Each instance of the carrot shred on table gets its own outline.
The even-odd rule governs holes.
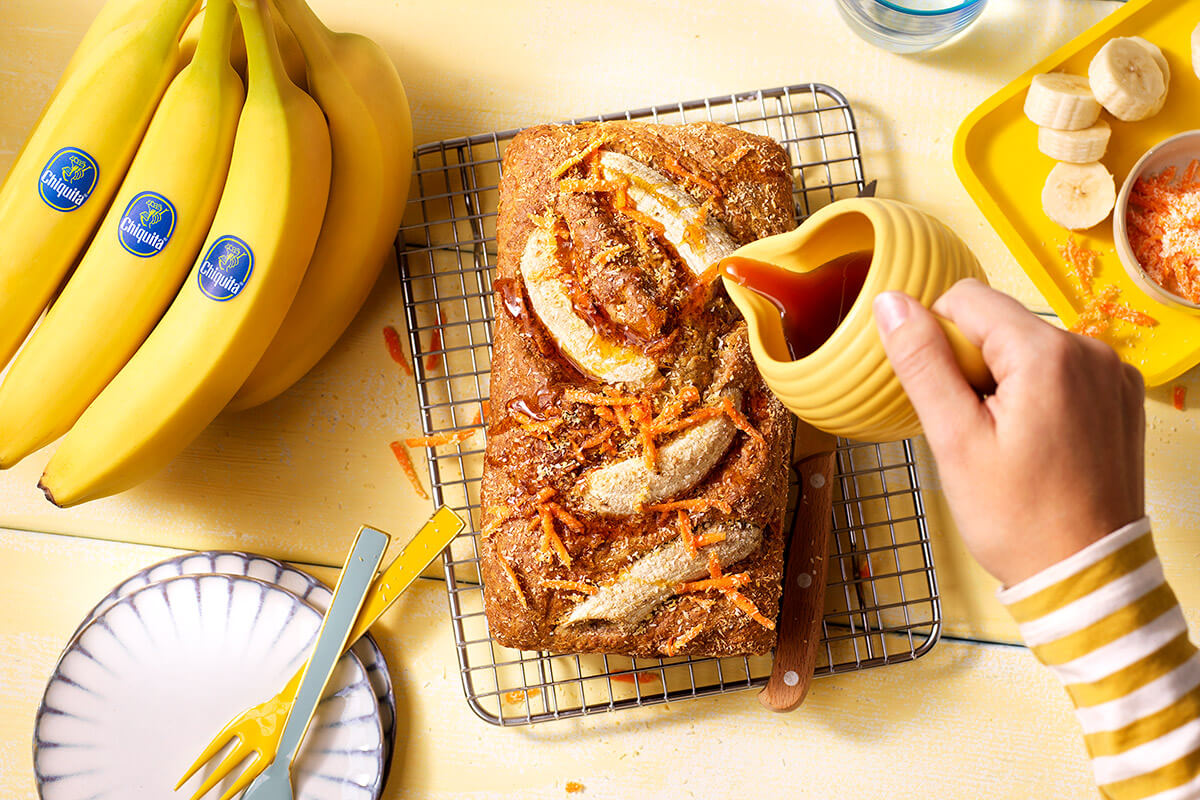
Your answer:
[[[385,326],[383,329],[383,334],[390,357],[403,368],[406,373],[412,377],[414,371],[406,358],[399,334],[393,326]]]
[[[722,398],[722,407],[724,412],[738,429],[744,432],[759,444],[765,447],[766,443],[765,439],[761,433],[752,425],[746,416],[734,406],[730,397],[725,394]]]
[[[541,690],[537,688],[532,688],[525,690],[512,690],[503,694],[504,701],[510,704],[518,704],[524,702],[528,699],[533,699],[541,694]]]
[[[691,511],[705,511],[713,508],[717,508],[727,514],[731,513],[732,509],[729,503],[723,500],[712,498],[695,498],[645,506],[644,509],[650,511],[673,511],[679,509],[683,509]]]
[[[553,589],[560,589],[570,591],[578,592],[589,595],[597,594],[598,589],[596,586],[578,581],[569,580],[547,579],[543,581],[543,585]]]
[[[1113,318],[1121,319],[1134,325],[1145,327],[1152,327],[1158,325],[1158,320],[1143,312],[1133,309],[1123,303],[1102,303],[1097,307],[1101,312]]]
[[[775,622],[766,618],[749,598],[735,590],[725,590],[721,593],[728,598],[738,608],[749,616],[753,620],[769,630],[775,630]]]
[[[687,593],[720,590],[735,589],[749,581],[744,573],[736,573],[712,578],[680,583],[677,588],[677,593]]]
[[[430,448],[467,440],[475,434],[475,428],[466,430],[446,432],[425,436],[408,438],[403,441],[407,447],[425,447]]]
[[[1187,387],[1182,385],[1175,385],[1172,390],[1172,403],[1174,408],[1179,411],[1185,410],[1185,406]]]
[[[568,781],[565,785],[565,791],[568,793],[578,793],[584,791],[585,787],[582,783],[575,781]]]
[[[687,511],[683,509],[678,509],[677,514],[678,523],[681,537],[690,555],[694,556],[698,555],[698,547],[691,522]]]
[[[1098,252],[1082,245],[1073,237],[1069,237],[1066,242],[1057,246],[1060,255],[1082,288],[1085,296],[1092,296],[1092,283],[1099,254]]]
[[[643,683],[652,682],[661,678],[657,673],[643,670],[638,672],[621,674],[610,676],[613,681],[628,683]]]
[[[429,499],[429,495],[421,484],[408,452],[400,441],[394,441],[390,443],[391,449],[405,474],[409,479],[418,495],[425,499]]]
[[[437,325],[433,330],[430,337],[430,354],[426,358],[426,370],[431,372],[436,369],[444,360],[442,352],[438,352],[444,349],[442,330],[445,324],[443,318],[440,308],[438,308],[436,312]]]
[[[483,424],[482,411],[477,411],[471,423],[472,427],[481,427]]]
[[[517,575],[509,563],[502,558],[497,559],[507,576],[522,607],[528,609],[529,607],[527,599],[521,586]]]

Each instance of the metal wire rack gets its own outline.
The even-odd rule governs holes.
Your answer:
[[[476,425],[488,397],[493,315],[491,289],[495,262],[495,221],[502,156],[516,130],[430,143],[416,149],[415,195],[396,243],[422,423],[425,434],[465,431]],[[456,509],[470,523],[444,553],[444,569],[461,677],[468,704],[481,718],[496,725],[520,725],[751,688],[763,684],[770,673],[771,656],[728,658],[632,658],[608,655],[568,655],[510,650],[491,640],[485,615],[478,536],[482,449],[476,438],[426,451],[434,502]],[[914,660],[933,647],[940,635],[941,611],[912,443],[870,444],[839,441],[825,612],[816,675],[823,676]],[[797,220],[838,198],[856,195],[865,185],[855,119],[846,98],[829,86],[805,84],[677,103],[572,120],[576,122],[626,119],[675,124],[709,119],[775,138],[787,149],[793,168]]]

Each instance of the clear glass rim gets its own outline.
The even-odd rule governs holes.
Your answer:
[[[914,16],[929,17],[941,16],[958,12],[971,7],[983,5],[987,0],[967,0],[951,7],[939,10],[925,10],[908,8],[890,0],[874,0],[879,4],[897,12]]]

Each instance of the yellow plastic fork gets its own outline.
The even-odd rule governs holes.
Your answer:
[[[176,791],[204,765],[232,741],[235,745],[207,777],[191,797],[198,800],[248,757],[254,756],[244,771],[222,795],[220,800],[229,800],[246,787],[273,762],[277,753],[280,735],[295,698],[304,670],[303,665],[276,696],[241,713],[221,729],[175,786]],[[363,635],[462,529],[464,522],[452,511],[443,506],[432,516],[392,562],[373,582],[346,642],[347,649]]]

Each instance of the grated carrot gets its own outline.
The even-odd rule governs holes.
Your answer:
[[[474,427],[481,427],[483,423],[482,416],[482,412],[477,411],[472,421],[471,425]]]
[[[570,567],[573,561],[562,540],[555,529],[552,513],[544,506],[541,511],[541,525],[543,532],[543,538],[541,548],[543,552],[553,549],[565,566]]]
[[[769,620],[760,612],[755,604],[746,596],[735,590],[726,590],[721,593],[732,601],[735,606],[745,613],[753,620],[769,630],[775,630],[775,624],[773,620]]]
[[[752,152],[754,148],[749,145],[743,144],[722,159],[725,162],[732,162],[735,166],[746,155]]]
[[[411,376],[414,374],[413,370],[406,357],[399,335],[395,328],[391,326],[385,326],[383,329],[383,336],[389,353],[392,359],[401,366],[406,373]]]
[[[614,406],[614,410],[619,426],[624,433],[629,434],[633,431],[627,406],[622,405]]]
[[[1172,404],[1175,409],[1181,411],[1185,410],[1185,405],[1187,389],[1186,386],[1180,385],[1175,385],[1172,390]]]
[[[722,404],[723,410],[737,428],[745,433],[762,446],[766,446],[765,438],[761,434],[738,409],[734,407],[730,398],[726,394],[722,398]]]
[[[639,671],[634,673],[621,674],[610,676],[613,681],[628,683],[643,683],[652,682],[661,678],[657,673],[648,671]]]
[[[1087,296],[1092,296],[1092,280],[1094,276],[1099,253],[1082,245],[1073,237],[1069,237],[1067,241],[1058,247],[1059,253]]]
[[[697,387],[690,384],[684,387],[680,392],[679,397],[685,403],[698,404],[701,399]]]
[[[694,539],[697,547],[703,547],[720,542],[725,541],[727,537],[725,531],[716,531],[700,535]]]
[[[680,583],[676,589],[677,593],[702,592],[716,590],[728,590],[735,589],[749,581],[743,573],[737,573],[719,577]]]
[[[709,574],[712,579],[719,579],[722,575],[722,570],[719,558],[715,551],[708,551],[707,563]]]
[[[689,552],[693,557],[698,555],[698,548],[697,543],[687,510],[679,509],[677,512],[678,523],[681,536]]]
[[[705,629],[702,623],[694,626],[687,631],[669,640],[663,649],[664,654],[668,656],[674,656],[678,654],[681,648],[687,645],[699,635]]]
[[[445,324],[442,315],[440,308],[438,308],[436,313],[437,325],[433,330],[431,334],[429,348],[431,352],[426,358],[426,371],[434,371],[444,360],[442,352],[438,352],[444,349],[442,329]]]
[[[551,579],[547,579],[543,581],[543,585],[553,589],[559,589],[578,592],[589,595],[597,594],[598,587],[578,581]]]
[[[648,215],[632,207],[626,207],[618,209],[620,213],[626,216],[648,229],[661,236],[665,234],[665,229],[664,225]]]
[[[540,504],[544,503],[554,496],[558,492],[552,487],[544,487],[539,492],[536,498],[536,502]]]
[[[1110,317],[1120,319],[1137,326],[1148,327],[1155,327],[1159,322],[1149,315],[1131,308],[1125,304],[1117,303],[1100,303],[1097,308],[1102,312]]]
[[[722,193],[719,187],[712,182],[698,175],[687,170],[674,158],[668,157],[663,160],[663,164],[667,170],[708,190],[716,196],[720,196]]]
[[[1130,193],[1126,220],[1129,243],[1137,259],[1149,277],[1168,291],[1195,302],[1200,301],[1200,232],[1195,221],[1200,217],[1200,161],[1193,160],[1180,177],[1173,166],[1155,175],[1139,177]]]
[[[620,406],[633,405],[639,402],[638,398],[625,395],[598,394],[594,392],[576,389],[566,389],[563,394],[564,400],[574,403],[601,406]]]
[[[521,586],[517,575],[509,563],[502,558],[497,559],[507,576],[522,607],[528,609],[529,607],[527,599]]]
[[[587,450],[599,446],[606,442],[615,433],[616,429],[614,426],[610,426],[591,437],[580,443],[580,449]]]
[[[582,533],[586,530],[584,524],[576,517],[558,503],[554,502],[547,502],[546,506],[554,517],[567,526],[578,533]]]
[[[512,690],[503,694],[504,701],[510,704],[517,704],[522,703],[529,699],[535,698],[541,694],[541,690],[537,688],[532,688],[525,690]]]
[[[728,502],[722,500],[709,498],[697,498],[652,505],[644,507],[649,511],[670,511],[678,509],[683,509],[691,511],[706,511],[712,508],[716,508],[727,514],[731,513],[732,509]]]
[[[590,141],[581,151],[562,162],[551,174],[551,178],[555,179],[559,178],[568,171],[581,163],[593,153],[601,149],[606,142],[606,138],[602,136],[597,136]]]
[[[418,495],[425,499],[429,499],[429,496],[421,484],[408,452],[399,441],[394,441],[390,443],[391,449],[405,474],[409,479]]]
[[[567,781],[564,788],[565,788],[566,793],[576,793],[584,791],[585,787],[582,783],[575,781]]]
[[[592,178],[588,179],[560,179],[558,186],[560,192],[565,193],[613,192],[622,190],[622,186],[618,183],[601,179]]]
[[[404,440],[406,447],[425,447],[430,448],[457,442],[462,442],[474,435],[476,430],[470,429],[454,432],[445,432],[427,436],[408,438]]]
[[[653,427],[656,435],[662,435],[679,431],[713,418],[718,417],[725,413],[723,409],[713,406],[706,406],[695,411],[686,417],[673,422]]]
[[[492,535],[499,529],[501,525],[511,517],[513,513],[512,507],[508,506],[497,506],[494,512],[489,509],[489,517],[492,513],[496,514],[483,526],[481,533],[486,537]]]

